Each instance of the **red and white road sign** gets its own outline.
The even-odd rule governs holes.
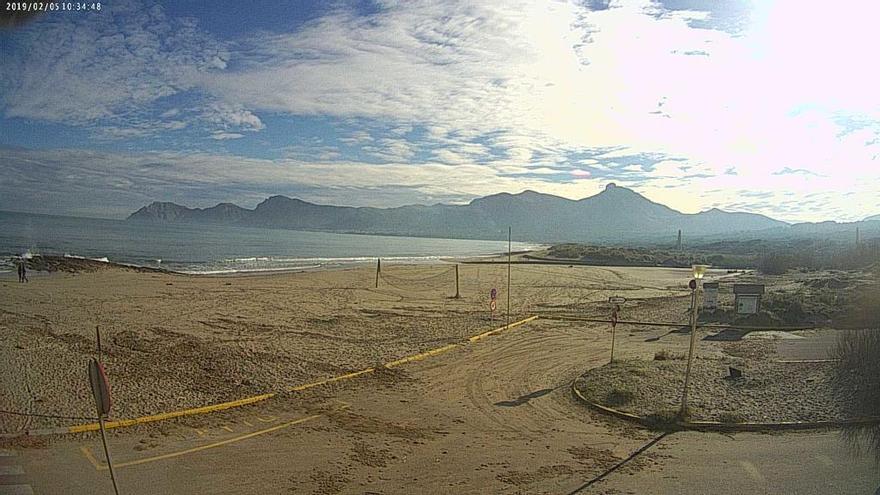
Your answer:
[[[111,397],[109,384],[102,365],[95,358],[90,359],[88,368],[90,383],[95,402],[98,416],[104,416],[110,413],[111,407]]]

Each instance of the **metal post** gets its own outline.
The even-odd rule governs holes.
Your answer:
[[[454,297],[457,299],[460,298],[459,283],[459,266],[457,263],[455,266],[455,278],[456,292]]]
[[[375,279],[375,288],[378,288],[379,284],[379,279],[381,267],[381,258],[377,258],[376,276]]]
[[[691,307],[691,334],[684,386],[680,414],[683,418],[687,413],[687,402],[689,383],[694,355],[696,336],[697,314],[697,292],[699,285],[692,290]]]
[[[105,415],[99,413],[98,419],[100,430],[103,447],[115,495],[119,495],[119,493],[111,458],[107,442],[105,425],[104,423]],[[97,360],[100,364],[101,361],[102,349],[99,325],[96,325],[96,332],[97,354],[98,352]]]
[[[104,423],[104,417],[102,414],[98,419],[105,456],[107,460],[108,467],[110,474],[115,494],[119,495],[119,492],[111,459],[107,443],[106,435],[106,431]]]
[[[509,328],[510,324],[510,301],[511,279],[511,228],[509,225],[508,232],[508,263],[507,286],[507,317],[506,328]]]

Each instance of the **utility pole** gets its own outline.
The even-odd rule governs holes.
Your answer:
[[[455,298],[458,299],[460,298],[459,283],[459,264],[455,264],[455,288],[456,286]]]
[[[508,262],[507,285],[507,319],[506,328],[509,328],[510,322],[510,302],[511,280],[511,249],[512,243],[511,228],[509,225],[508,232]]]
[[[677,250],[680,251],[681,251],[682,247],[682,233],[681,229],[678,230],[677,243]]]

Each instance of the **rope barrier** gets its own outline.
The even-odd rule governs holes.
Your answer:
[[[388,278],[399,282],[418,283],[437,279],[453,273],[455,268],[454,266],[444,270],[444,271],[436,274],[417,278],[404,277],[387,273],[387,267],[385,271],[380,271],[380,278]]]

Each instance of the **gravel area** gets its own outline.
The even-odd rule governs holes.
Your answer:
[[[716,357],[694,359],[689,396],[690,419],[729,422],[803,422],[847,419],[831,386],[834,363],[780,363],[753,349],[742,349],[738,356],[759,356],[763,359],[752,359],[727,355]],[[576,386],[588,399],[619,410],[644,416],[656,413],[676,412],[680,407],[686,363],[681,355],[669,360],[628,360],[590,370],[580,377]],[[730,378],[730,367],[742,370],[742,377]]]

